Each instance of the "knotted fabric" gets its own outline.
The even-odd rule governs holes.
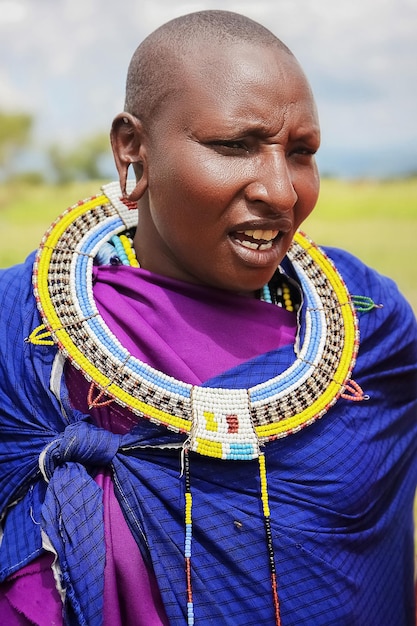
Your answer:
[[[122,437],[83,421],[67,425],[63,433],[45,448],[40,457],[41,472],[49,483],[42,509],[42,529],[47,535],[58,555],[64,589],[72,608],[77,614],[77,623],[93,626],[102,622],[105,554],[102,491],[90,473],[98,466],[107,466],[113,459],[120,445]]]

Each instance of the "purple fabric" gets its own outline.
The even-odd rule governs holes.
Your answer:
[[[52,554],[44,554],[9,578],[3,586],[0,595],[0,624],[10,626],[46,626],[61,626],[63,622],[62,613],[62,606],[57,590],[56,592],[51,566],[53,559]]]
[[[133,537],[128,528],[122,512],[114,494],[113,484],[109,473],[102,473],[96,479],[103,489],[106,554],[104,597],[104,613],[103,626],[168,626],[168,622],[153,571],[149,571],[144,562]]]
[[[296,324],[295,315],[284,310],[261,301],[210,287],[181,282],[173,279],[153,274],[145,270],[121,266],[101,266],[94,269],[94,295],[98,308],[106,323],[130,353],[159,370],[189,384],[199,384],[220,373],[254,357],[294,341]]]
[[[102,266],[94,269],[94,295],[98,308],[106,323],[119,340],[133,355],[159,370],[191,384],[198,384],[238,364],[269,351],[294,342],[296,329],[295,315],[275,306],[253,299],[204,286],[194,285],[155,275],[144,270],[125,267]],[[153,572],[147,570],[137,546],[128,528],[114,493],[110,475],[103,471],[96,479],[103,489],[106,555],[103,626],[164,626],[168,623]],[[9,579],[0,600],[0,615],[9,626],[62,625],[61,603],[54,586],[50,555],[44,555]],[[89,412],[96,424],[117,433],[128,432],[137,419],[128,411],[115,404],[93,409]],[[89,384],[79,371],[72,367],[66,367],[66,380],[72,402],[79,411],[88,412],[87,399]]]
[[[119,505],[114,494],[112,481],[110,475],[104,472],[97,475],[96,480],[103,490],[106,554],[103,626],[168,626],[168,622],[153,572],[149,571],[144,563],[139,550],[128,528]],[[52,554],[45,554],[10,577],[0,594],[0,624],[10,626],[63,626],[62,605],[56,589],[51,568]]]

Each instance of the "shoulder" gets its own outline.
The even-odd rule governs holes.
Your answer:
[[[411,306],[399,290],[395,282],[390,278],[381,274],[374,269],[368,266],[355,256],[341,249],[328,247],[322,247],[324,251],[334,264],[346,284],[351,295],[354,299],[358,296],[370,298],[381,312],[380,318],[385,320],[399,316],[402,322],[408,322],[412,327],[417,325],[414,313]]]
[[[29,293],[32,293],[32,281],[33,267],[35,256],[35,252],[29,255],[24,263],[20,264],[4,269],[0,269],[0,314],[4,311],[4,307],[8,308],[13,307],[14,303],[18,307],[22,305],[22,297],[26,298]]]
[[[354,256],[342,250],[333,248],[322,248],[336,267],[346,284],[354,302],[358,300],[357,296],[370,298],[376,306],[367,310],[362,310],[358,306],[358,317],[360,336],[360,356],[366,369],[366,364],[374,373],[391,372],[392,377],[397,374],[397,384],[400,377],[408,382],[409,391],[415,395],[417,383],[417,322],[413,310],[392,279],[379,273]]]
[[[384,306],[388,304],[393,306],[397,300],[399,305],[408,307],[404,298],[400,293],[397,286],[394,281],[390,278],[381,274],[347,251],[338,248],[328,247],[322,247],[327,256],[332,260],[347,285],[349,290],[352,295],[360,295],[371,294],[377,299],[385,299]]]

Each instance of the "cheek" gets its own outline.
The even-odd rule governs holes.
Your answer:
[[[175,135],[177,141],[168,139],[163,148],[159,143],[155,142],[156,148],[150,150],[149,189],[154,197],[158,197],[158,202],[168,201],[175,202],[179,206],[189,206],[193,204],[198,208],[211,204],[217,206],[228,204],[236,194],[242,186],[242,181],[248,177],[247,166],[232,160],[227,159],[195,141],[186,139],[181,135]]]
[[[308,217],[313,210],[317,202],[320,188],[320,180],[316,166],[314,169],[307,174],[300,172],[297,178],[294,182],[294,187],[298,196],[298,200],[296,212],[296,218],[298,225]]]
[[[181,187],[181,192],[188,202],[197,201],[199,207],[205,204],[215,206],[228,204],[242,185],[242,181],[245,177],[245,171],[243,165],[216,154],[202,146],[195,144],[193,148],[180,153],[176,166],[175,177]]]

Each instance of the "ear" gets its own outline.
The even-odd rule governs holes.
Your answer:
[[[147,188],[147,169],[146,150],[144,140],[144,130],[141,121],[130,113],[124,112],[116,116],[113,122],[110,135],[111,143],[116,166],[119,176],[120,186],[122,191],[123,197],[126,197],[126,187],[129,165],[134,164],[137,181],[137,185],[127,199],[130,201],[137,201],[142,197]]]

